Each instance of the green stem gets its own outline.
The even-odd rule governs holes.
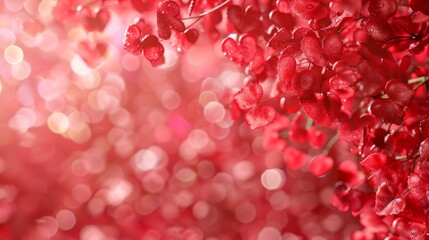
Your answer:
[[[313,125],[313,119],[309,117],[308,116],[307,122],[305,128],[308,129]]]
[[[338,140],[339,138],[338,134],[337,134],[333,136],[327,144],[324,150],[324,155],[326,155],[327,156],[329,152],[334,145]]]
[[[190,28],[204,17],[202,16],[196,19],[196,20],[186,27],[186,29],[189,29]]]
[[[427,77],[423,77],[424,80],[423,80],[417,84],[417,85],[413,87],[413,90],[416,90],[417,89],[424,84],[426,84]]]
[[[231,0],[226,0],[226,1],[219,5],[211,9],[196,16],[189,17],[185,18],[180,19],[182,20],[189,20],[197,18],[200,18],[205,16],[221,8],[231,2]]]
[[[427,76],[420,76],[422,77],[412,78],[414,79],[409,79],[407,83],[410,84],[421,82],[423,82],[427,80]]]

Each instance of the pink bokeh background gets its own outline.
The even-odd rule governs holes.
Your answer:
[[[78,239],[87,240],[140,239],[215,240],[346,239],[360,226],[350,214],[340,212],[329,204],[336,177],[336,170],[324,177],[317,178],[307,172],[287,170],[281,152],[264,150],[262,130],[251,131],[241,118],[236,119],[231,110],[231,97],[242,85],[245,76],[219,52],[220,43],[203,38],[183,56],[166,44],[166,64],[155,68],[141,56],[130,55],[122,49],[123,34],[126,26],[138,16],[137,12],[126,8],[112,8],[110,21],[103,33],[86,31],[82,26],[66,20],[60,21],[53,17],[52,10],[57,2],[52,0],[2,0],[0,6],[0,161],[0,239]],[[344,152],[337,152],[335,156],[344,156]],[[82,42],[88,45],[85,49],[80,46]]]

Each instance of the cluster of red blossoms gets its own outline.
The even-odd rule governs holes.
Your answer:
[[[202,1],[194,0],[187,3],[166,0],[156,7],[156,23],[154,28],[142,24],[143,19],[128,28],[125,38],[125,49],[137,55],[143,51],[148,60],[156,64],[163,57],[163,48],[159,39],[168,40],[181,51],[196,43],[200,31],[214,39],[223,38],[221,48],[226,57],[241,67],[246,77],[244,87],[234,95],[231,110],[237,117],[242,114],[251,129],[266,127],[264,138],[266,148],[283,152],[287,166],[292,169],[306,168],[317,176],[326,175],[334,166],[340,169],[332,203],[342,211],[348,210],[359,217],[364,229],[354,234],[355,239],[426,239],[428,230],[429,184],[429,97],[427,93],[429,40],[429,5],[423,0],[399,1],[395,0],[343,1],[297,0],[258,1]],[[349,150],[355,154],[356,159],[332,159],[329,154],[337,141],[346,141]],[[187,7],[189,17],[183,18],[180,9]],[[182,22],[190,19],[197,19],[187,26]],[[200,26],[194,23],[201,19]]]

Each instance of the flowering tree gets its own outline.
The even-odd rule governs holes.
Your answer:
[[[0,116],[2,136],[0,140],[0,236],[4,239],[220,239],[428,239],[429,175],[429,113],[427,87],[428,74],[429,6],[424,0],[327,1],[323,0],[189,0],[146,1],[142,0],[42,0],[20,1],[4,0],[1,8],[0,48],[4,55],[0,62],[0,100],[5,105]]]

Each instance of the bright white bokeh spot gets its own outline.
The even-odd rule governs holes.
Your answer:
[[[283,171],[279,169],[266,169],[261,176],[261,182],[264,187],[268,190],[275,190],[280,188],[284,185],[286,181],[286,177]]]
[[[273,227],[265,227],[259,232],[258,236],[258,240],[282,240],[282,238],[281,234],[279,230]]]
[[[26,61],[24,60],[19,63],[13,65],[11,69],[11,73],[12,75],[15,79],[20,81],[26,79],[30,76],[31,72],[31,65]]]
[[[232,174],[234,178],[241,181],[245,181],[249,179],[254,176],[255,170],[255,166],[249,161],[244,160],[239,162],[233,167],[232,172]]]
[[[4,0],[4,5],[6,8],[8,10],[12,12],[16,12],[22,9],[24,4],[25,0]]]
[[[73,212],[69,210],[63,209],[64,210],[60,210],[56,215],[56,219],[58,223],[58,226],[61,230],[66,231],[71,229],[75,226],[76,222],[76,218]]]
[[[16,95],[17,100],[21,105],[28,106],[34,106],[35,102],[32,86],[30,84],[26,83],[27,84],[21,84],[18,89]]]
[[[164,107],[169,110],[173,110],[179,107],[179,106],[181,102],[181,98],[179,94],[176,91],[172,90],[166,90],[162,95],[161,100]]]
[[[78,76],[77,75],[77,80],[81,85],[83,88],[88,89],[92,89],[96,88],[100,85],[101,79],[100,75],[98,71],[91,71],[86,74]]]
[[[68,137],[73,141],[77,143],[84,143],[88,141],[91,137],[91,130],[88,125],[84,124],[82,124],[82,127],[77,130],[71,129],[72,130],[67,132],[67,137]],[[101,169],[100,172],[102,171]]]
[[[204,115],[207,120],[212,123],[216,123],[220,122],[224,119],[226,112],[223,105],[220,103],[216,101],[210,101],[204,108]]]
[[[48,118],[47,124],[50,130],[55,133],[60,134],[64,133],[69,129],[70,125],[69,119],[64,113],[58,112],[53,112]]]
[[[25,133],[30,128],[34,126],[37,120],[37,116],[33,109],[29,108],[20,108],[22,109],[18,110],[16,114],[10,119],[9,123],[9,127],[16,130],[20,133]]]
[[[104,233],[99,227],[92,225],[88,225],[84,227],[83,227],[81,231],[80,232],[80,240],[103,240],[108,239],[106,235]]]
[[[10,64],[17,64],[21,63],[24,57],[24,54],[22,49],[18,46],[14,45],[11,45],[7,47],[6,48],[4,51],[4,59]]]
[[[151,150],[141,150],[135,154],[134,158],[134,162],[137,168],[142,171],[146,171],[154,169],[157,165],[159,161],[159,159],[156,153]]]
[[[124,179],[114,179],[109,182],[109,188],[106,195],[106,199],[107,203],[113,206],[117,206],[121,204],[132,192],[133,190],[133,186],[131,183]]]
[[[88,98],[88,102],[89,104],[94,110],[106,112],[112,112],[118,109],[118,107],[120,103],[120,96],[118,96],[118,90],[115,88],[110,87],[106,87],[104,88],[95,90],[91,92]]]
[[[7,46],[12,45],[15,43],[16,39],[15,33],[10,29],[8,28],[0,28],[0,48],[3,48]]]
[[[48,100],[53,100],[57,98],[61,95],[59,83],[59,81],[52,80],[48,79],[44,79],[39,82],[37,88],[39,95],[45,100],[50,101]]]
[[[39,14],[43,17],[45,18],[49,18],[52,17],[52,12],[53,8],[57,5],[57,0],[45,0],[41,1],[38,7]]]
[[[76,75],[80,75],[83,76],[88,74],[91,72],[91,68],[89,68],[85,62],[81,59],[79,55],[75,55],[72,59],[70,63],[70,66],[72,70]]]
[[[26,11],[27,12],[33,16],[37,14],[38,9],[38,5],[40,1],[38,0],[25,0],[24,7],[24,8]]]
[[[91,136],[91,130],[87,124],[88,122],[87,116],[79,112],[75,111],[69,114],[68,113],[68,117],[70,122],[70,129],[67,131],[66,136],[76,143],[83,143],[89,140]],[[97,173],[102,171],[104,168],[104,161],[100,161],[96,168],[91,167],[89,172],[93,173]]]

